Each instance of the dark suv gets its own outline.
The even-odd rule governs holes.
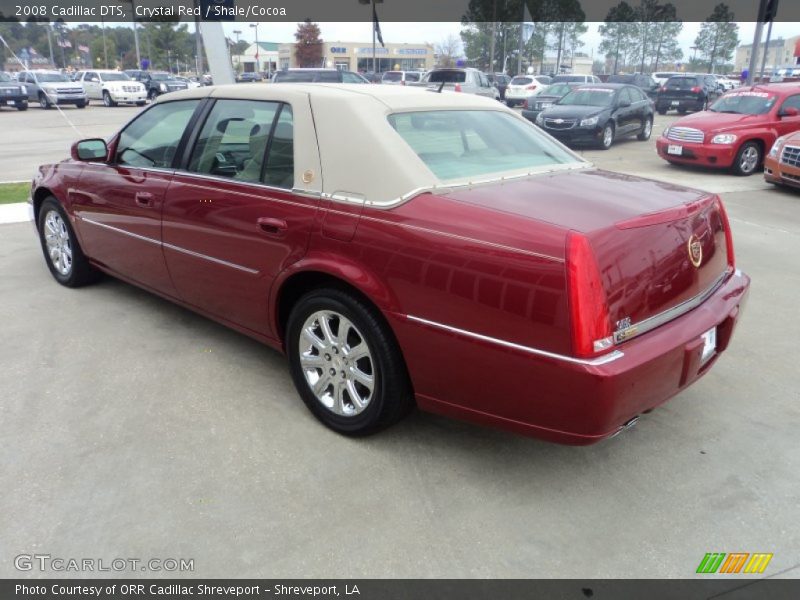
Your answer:
[[[23,111],[28,109],[28,97],[27,90],[24,85],[13,81],[11,77],[4,72],[0,72],[0,107],[9,104],[14,105],[18,110]]]
[[[170,92],[184,90],[188,88],[188,83],[175,79],[173,75],[167,72],[154,72],[146,71],[130,70],[125,72],[134,79],[143,83],[147,90],[147,96],[150,101],[161,95]]]
[[[675,109],[680,114],[684,114],[688,111],[703,111],[720,96],[718,83],[715,76],[703,74],[690,74],[670,77],[664,85],[659,89],[656,100],[656,110],[661,115],[666,114],[668,110]]]
[[[625,74],[623,75],[612,75],[608,78],[607,83],[620,83],[629,85],[633,85],[639,88],[650,98],[655,101],[657,98],[659,87],[658,83],[650,75],[640,74]]]
[[[366,78],[359,74],[349,71],[333,69],[324,69],[298,68],[279,71],[274,74],[272,81],[274,83],[343,83],[366,84],[371,83]]]

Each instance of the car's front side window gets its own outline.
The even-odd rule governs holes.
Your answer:
[[[191,155],[188,170],[198,173],[230,178],[245,182],[263,182],[280,187],[291,187],[293,183],[293,152],[292,113],[288,105],[277,102],[242,100],[217,100],[204,124]],[[262,168],[266,172],[262,179]],[[268,153],[267,164],[263,166]]]
[[[117,146],[116,161],[118,165],[148,168],[170,168],[178,146],[186,128],[199,103],[199,100],[186,100],[156,104],[142,114],[121,132]]]

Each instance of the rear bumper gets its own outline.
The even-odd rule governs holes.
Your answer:
[[[781,163],[776,159],[767,155],[764,162],[764,174],[765,180],[770,182],[788,185],[800,188],[800,168],[786,165]]]
[[[657,98],[655,102],[657,111],[670,110],[676,110],[697,111],[702,110],[705,102],[704,98],[700,97],[684,98],[678,98],[660,97],[662,98]]]
[[[691,143],[669,140],[661,136],[656,141],[657,154],[662,158],[672,162],[712,167],[729,168],[733,163],[738,149],[733,145]],[[682,155],[669,154],[667,148],[671,145],[682,146]]]
[[[404,353],[415,389],[418,404],[421,409],[560,443],[588,445],[614,435],[638,415],[660,405],[707,373],[728,345],[745,304],[750,282],[748,275],[736,271],[699,307],[650,332],[620,345],[618,358],[606,361],[580,361],[566,357],[531,353],[523,348],[499,344],[483,336],[475,337],[417,322],[401,315],[388,315]],[[702,333],[717,327],[717,351],[707,362],[701,365]]]

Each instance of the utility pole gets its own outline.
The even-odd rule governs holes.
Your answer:
[[[101,17],[102,36],[103,42],[104,66],[105,69],[108,69],[108,59],[107,50],[106,35],[104,19]]]
[[[758,50],[762,35],[763,27],[763,23],[768,22],[771,24],[777,12],[778,0],[760,0],[759,4],[756,28],[751,53],[748,70],[747,78],[745,84],[750,86],[753,81],[753,77],[757,62]],[[769,47],[764,49],[765,55]]]
[[[141,70],[141,60],[140,49],[136,19],[136,9],[135,0],[131,0],[132,10],[132,17],[134,36],[136,59],[136,68]]]

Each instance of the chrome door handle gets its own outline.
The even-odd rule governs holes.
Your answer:
[[[138,206],[145,207],[153,207],[153,195],[148,192],[137,192],[135,195],[135,202]]]
[[[282,236],[288,228],[286,221],[282,219],[266,217],[262,217],[257,220],[258,227],[263,232],[269,235],[278,236]]]

